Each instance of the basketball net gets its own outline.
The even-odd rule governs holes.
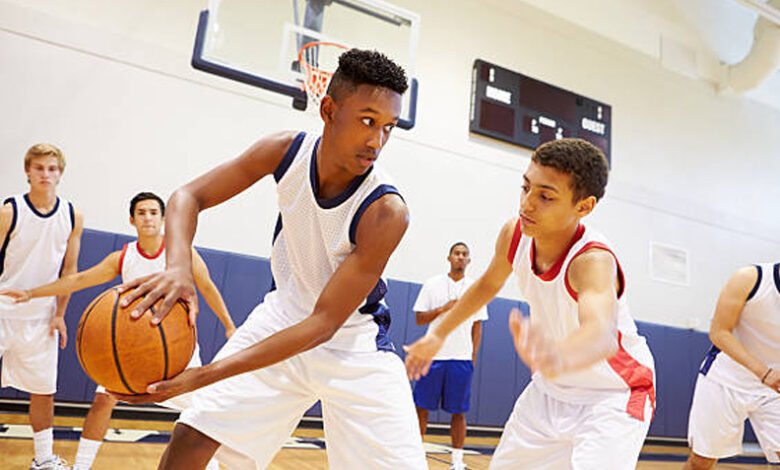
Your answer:
[[[320,104],[327,91],[328,85],[338,65],[338,57],[349,48],[345,46],[334,42],[314,41],[308,43],[301,47],[298,53],[298,60],[305,78],[303,88],[307,95],[307,111],[318,115]]]

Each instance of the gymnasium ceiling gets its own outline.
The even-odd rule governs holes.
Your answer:
[[[504,7],[515,8],[523,7],[522,3],[530,5],[658,60],[664,67],[693,79],[706,81],[719,91],[734,74],[732,67],[743,61],[754,47],[754,31],[759,15],[756,9],[744,5],[752,3],[778,12],[780,19],[780,0],[664,0],[512,0],[512,2],[502,2]],[[771,45],[773,53],[752,62],[749,77],[753,79],[756,66],[765,70],[761,84],[738,94],[780,110],[780,45]],[[764,20],[763,23],[771,29],[779,26]],[[780,28],[775,36],[780,39]]]

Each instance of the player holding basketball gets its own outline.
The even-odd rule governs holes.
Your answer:
[[[65,168],[65,159],[59,148],[49,144],[36,144],[28,150],[24,159],[24,168],[29,182],[29,192],[23,195],[7,198],[0,210],[0,289],[13,286],[25,288],[49,282],[76,271],[83,221],[82,215],[74,209],[71,203],[57,196],[56,190]],[[53,451],[53,396],[56,391],[58,349],[66,347],[67,333],[64,317],[69,297],[65,295],[55,298],[40,299],[23,305],[17,305],[0,298],[0,356],[3,360],[2,371],[2,386],[10,386],[30,394],[30,421],[33,431],[35,457],[31,464],[30,469],[64,469],[64,463]]]
[[[499,233],[494,257],[484,273],[426,336],[407,348],[407,371],[413,379],[427,373],[433,358],[449,333],[494,297],[514,270],[530,306],[531,320],[524,320],[516,310],[510,316],[510,326],[517,352],[535,374],[516,404],[491,463],[491,469],[543,468],[548,469],[634,469],[651,419],[655,402],[653,360],[644,338],[638,335],[623,295],[626,287],[622,269],[604,237],[579,221],[592,212],[605,190],[609,167],[601,150],[581,139],[560,139],[538,146],[523,177],[520,216],[507,222]]]
[[[286,132],[264,137],[236,159],[223,164],[181,188],[172,196],[166,228],[167,270],[142,283],[126,300],[146,295],[136,310],[137,314],[163,297],[159,317],[180,297],[196,309],[189,258],[198,212],[231,198],[264,177],[272,174],[276,181],[280,212],[273,241],[271,264],[276,287],[250,315],[209,366],[186,370],[174,379],[150,386],[148,396],[122,398],[131,401],[157,401],[194,389],[193,406],[183,412],[159,468],[200,469],[216,450],[231,449],[255,459],[261,469],[266,467],[308,408],[321,399],[329,466],[333,469],[427,469],[410,389],[403,366],[388,337],[389,312],[382,301],[387,287],[380,275],[408,226],[408,211],[396,188],[374,163],[398,121],[407,81],[404,71],[381,53],[353,49],[343,54],[319,110],[324,123],[323,136]]]
[[[153,193],[141,192],[130,201],[130,223],[137,231],[137,241],[125,244],[122,249],[111,253],[98,264],[87,270],[65,276],[54,282],[24,291],[10,290],[0,290],[0,295],[12,296],[17,303],[26,302],[31,299],[68,294],[110,281],[119,275],[125,282],[164,270],[165,265],[164,246],[162,231],[165,208],[163,200]],[[102,386],[98,386],[91,408],[86,418],[73,470],[87,470],[91,467],[107,431],[116,399],[108,394]],[[193,249],[193,274],[196,285],[215,314],[225,328],[227,337],[231,337],[235,327],[219,292],[211,279],[206,265],[197,252]],[[180,410],[187,406],[187,400],[178,397],[163,405]],[[202,366],[198,344],[187,367],[197,367]]]
[[[763,264],[741,268],[733,274],[721,291],[710,327],[710,336],[713,346],[703,361],[697,381],[689,421],[689,441],[692,451],[684,469],[711,469],[718,460],[741,453],[744,423],[748,417],[769,463],[780,463],[780,264]]]
[[[447,339],[441,349],[434,358],[429,374],[422,378],[415,384],[413,396],[417,410],[421,436],[425,435],[430,410],[436,410],[440,407],[451,415],[452,470],[464,470],[463,451],[466,434],[466,420],[465,413],[469,411],[473,370],[481,338],[482,322],[488,319],[487,310],[483,307],[467,321],[461,324]],[[417,325],[430,324],[429,328],[435,328],[442,316],[475,280],[466,275],[466,269],[471,260],[468,246],[462,242],[457,242],[451,247],[447,258],[450,264],[450,271],[445,275],[434,276],[425,282],[414,305]]]

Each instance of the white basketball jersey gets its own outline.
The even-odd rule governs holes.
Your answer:
[[[32,205],[28,194],[7,198],[4,203],[10,203],[13,208],[13,216],[10,229],[0,249],[0,289],[29,289],[55,281],[59,277],[69,238],[74,226],[74,211],[71,203],[58,197],[54,207],[48,214],[42,214]],[[22,304],[14,304],[7,302],[0,302],[0,318],[36,320],[50,318],[56,312],[56,297],[36,298]]]
[[[299,322],[310,315],[321,292],[343,260],[354,250],[357,226],[362,215],[371,204],[386,194],[399,194],[388,177],[373,165],[368,172],[354,180],[343,193],[331,199],[318,199],[318,178],[316,155],[320,137],[301,133],[296,137],[274,174],[276,180],[280,213],[275,230],[271,259],[271,265],[275,288],[265,298],[265,303],[270,306],[269,315],[274,315],[280,328],[285,328]],[[382,301],[387,290],[385,281],[381,278],[362,306],[351,315],[337,333],[324,345],[328,348],[355,351],[393,350],[393,346],[387,334],[390,322],[389,311]]]
[[[535,249],[533,238],[522,235],[518,220],[509,252],[509,259],[519,280],[520,287],[530,306],[532,325],[544,331],[549,338],[555,341],[563,340],[579,328],[577,294],[568,283],[567,275],[570,264],[578,255],[589,249],[602,249],[615,256],[618,267],[618,352],[611,358],[600,361],[586,369],[548,379],[537,373],[533,378],[547,393],[563,401],[578,403],[591,403],[617,391],[625,391],[628,399],[626,410],[630,415],[643,420],[648,398],[654,407],[655,401],[654,378],[654,361],[644,338],[638,334],[635,323],[630,315],[625,297],[625,279],[619,262],[602,235],[584,225],[579,226],[569,248],[546,273],[536,273],[534,266]]]
[[[749,294],[733,333],[749,354],[773,369],[780,370],[780,264],[757,264],[758,277],[755,285]],[[705,358],[699,372],[725,386],[750,393],[775,397],[777,393],[765,385],[749,370],[713,346]]]
[[[125,244],[122,251],[119,262],[119,269],[122,278],[122,282],[128,282],[141,277],[161,272],[165,270],[166,263],[165,258],[165,248],[163,242],[157,252],[153,254],[146,254],[140,247],[138,241]]]

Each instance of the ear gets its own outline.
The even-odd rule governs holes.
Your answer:
[[[332,123],[334,118],[335,112],[337,108],[337,104],[330,95],[325,95],[322,99],[320,106],[320,115],[323,121],[327,124]]]
[[[584,217],[591,213],[595,207],[597,202],[596,198],[593,196],[589,196],[584,198],[577,202],[575,208],[577,213],[580,218]]]
[[[134,222],[134,218],[135,217],[131,216],[129,218],[129,223],[134,226],[135,225]]]

